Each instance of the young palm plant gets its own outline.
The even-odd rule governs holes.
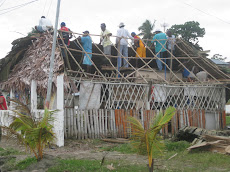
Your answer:
[[[150,126],[148,129],[144,128],[144,127],[138,119],[134,117],[128,117],[128,121],[130,124],[130,128],[132,144],[139,152],[139,153],[146,154],[148,155],[149,167],[149,172],[153,172],[154,158],[155,157],[159,156],[159,153],[162,153],[163,144],[162,139],[159,135],[159,131],[161,130],[163,126],[169,122],[175,114],[176,110],[174,107],[170,107],[166,109],[164,113],[160,112],[154,117],[152,121],[150,121]]]
[[[16,137],[20,143],[24,144],[26,148],[29,148],[34,154],[37,160],[41,160],[43,157],[43,151],[46,145],[47,145],[54,140],[55,136],[54,137],[53,127],[54,126],[50,124],[55,120],[52,116],[56,111],[57,110],[51,111],[45,108],[43,116],[44,117],[37,119],[31,112],[27,106],[20,102],[16,100],[10,100],[12,101],[18,104],[18,105],[14,111],[16,115],[13,120],[9,127],[4,126],[0,126],[6,131],[7,135],[7,136],[15,138],[16,135]]]

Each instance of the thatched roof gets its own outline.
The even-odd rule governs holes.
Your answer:
[[[8,69],[2,68],[0,73],[1,79],[1,85],[2,89],[9,90],[12,88],[19,90],[24,90],[25,88],[29,88],[32,80],[36,80],[37,82],[38,91],[43,93],[46,91],[48,78],[49,76],[50,60],[52,45],[52,36],[49,32],[36,38],[32,37],[28,37],[20,39],[17,44],[14,45],[11,52],[5,59],[7,59],[8,63],[1,61],[2,65],[6,64],[7,68]],[[53,82],[55,85],[57,75],[64,72],[64,62],[62,58],[59,50],[57,49],[54,60],[54,69]]]
[[[26,88],[30,88],[31,80],[37,80],[38,92],[46,93],[50,64],[50,60],[52,44],[52,36],[49,32],[44,34],[30,37],[21,38],[16,40],[12,43],[13,46],[11,51],[5,58],[0,60],[0,86],[3,88],[1,89],[10,90],[11,88],[22,91]],[[224,76],[218,68],[208,59],[204,56],[199,56],[199,51],[195,49],[178,40],[177,43],[178,47],[175,55],[182,63],[185,61],[189,61],[186,67],[190,70],[193,66],[198,64],[202,66],[206,71],[219,80],[229,80],[229,77]],[[79,68],[75,61],[80,65],[82,65],[82,61],[83,59],[81,49],[79,45],[77,45],[77,41],[72,41],[70,47],[70,51],[73,56],[68,55],[68,61],[69,61],[71,70],[75,71]],[[65,68],[69,68],[66,62],[66,58],[64,62],[59,48],[57,48],[55,56],[54,66],[53,85],[54,87],[56,84],[56,78],[59,74],[63,73]],[[101,72],[105,75],[107,71],[101,70],[103,65],[109,65],[109,61],[101,54],[102,46],[100,45],[93,44],[93,55],[92,59],[95,64]],[[136,59],[134,58],[130,60],[131,64],[137,68],[139,68],[144,65],[143,62],[139,61],[136,64]],[[180,67],[178,62],[175,58],[173,61],[173,70],[177,72]],[[153,57],[151,52],[155,53],[154,47],[147,48],[147,57]],[[129,57],[134,57],[135,53],[132,48],[129,48]],[[155,60],[148,64],[152,68],[157,68]],[[114,56],[118,55],[116,49],[112,46],[112,55]],[[115,67],[117,63],[117,58],[110,58]],[[65,88],[69,87],[69,83],[66,76],[65,78]],[[194,59],[190,59],[190,57],[194,57]],[[73,51],[74,49],[79,51]]]

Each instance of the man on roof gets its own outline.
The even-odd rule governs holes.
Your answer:
[[[91,73],[92,63],[91,61],[92,57],[92,41],[90,36],[89,35],[89,31],[85,30],[87,31],[82,32],[84,33],[82,37],[79,36],[78,39],[82,44],[83,50],[84,51],[83,54],[84,55],[83,64],[86,65],[87,69],[87,73]]]
[[[107,31],[105,23],[102,23],[101,26],[101,31],[102,29],[100,40],[100,44],[104,45],[103,46],[103,50],[104,54],[109,55],[111,55],[111,46],[112,42],[110,40],[110,36],[112,36],[112,34],[108,29]]]
[[[173,55],[175,55],[175,45],[176,39],[174,35],[172,34],[171,30],[167,30],[166,35],[167,33],[167,50],[168,48],[167,57],[169,58]],[[167,63],[170,68],[171,60],[172,59],[168,59],[167,62],[169,63]],[[173,63],[173,60],[172,61]]]
[[[146,57],[146,49],[144,44],[139,36],[137,36],[135,32],[132,32],[131,35],[134,39],[134,45],[136,48],[136,57]]]
[[[124,56],[123,59],[123,65],[124,67],[128,67],[128,57],[127,59],[128,55],[128,38],[134,39],[133,38],[128,31],[124,27],[125,25],[122,21],[119,25],[119,29],[117,30],[117,34],[116,43],[118,46],[118,51],[119,49],[117,63],[118,69],[119,71],[122,64],[121,55]]]
[[[167,57],[167,53],[166,48],[167,37],[165,33],[162,33],[160,29],[156,29],[155,33],[156,33],[151,42],[153,43],[154,41],[155,45],[155,52],[157,56],[157,57],[162,59]],[[156,59],[156,62],[159,70],[161,71],[162,69],[162,62],[158,59]],[[166,59],[164,62],[166,63]]]
[[[63,40],[67,47],[68,46],[70,45],[70,40],[72,37],[72,33],[70,33],[71,31],[68,27],[67,29],[65,22],[62,22],[61,25],[61,29],[60,27],[59,34],[60,34],[59,39],[60,41],[59,41],[62,46],[62,40],[60,38],[60,37],[64,39]]]
[[[40,20],[39,21],[39,25],[34,27],[36,28],[35,29],[39,32],[41,32],[41,33],[53,28],[51,21],[48,19],[44,17],[46,16],[42,16]]]
[[[167,49],[171,52],[173,53],[171,54],[174,54],[175,48],[175,44],[176,40],[175,35],[173,35],[171,30],[167,30],[166,35],[167,33]]]

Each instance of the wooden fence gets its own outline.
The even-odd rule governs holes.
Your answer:
[[[144,127],[145,128],[149,128],[149,121],[151,121],[158,112],[158,110],[143,110],[145,111],[127,110],[120,109],[114,110],[108,110],[104,109],[94,110],[76,110],[72,108],[66,108],[65,113],[64,132],[65,138],[86,139],[104,138],[108,137],[117,138],[115,137],[128,138],[129,136],[129,129],[127,121],[127,115],[133,116],[139,119]],[[206,119],[204,110],[177,110],[177,111],[170,123],[166,125],[161,131],[162,134],[166,136],[173,135],[178,132],[179,129],[184,126],[193,126],[202,128],[206,128]],[[225,117],[225,112],[221,113],[217,113],[213,114],[218,118],[216,126],[218,128],[223,128],[226,126]]]

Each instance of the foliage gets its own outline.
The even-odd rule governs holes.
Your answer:
[[[137,29],[142,32],[137,35],[143,36],[143,39],[149,39],[149,40],[153,38],[153,33],[152,33],[155,26],[155,24],[156,20],[155,19],[153,23],[152,24],[150,20],[147,20]],[[151,42],[149,41],[145,41],[148,46],[150,46]]]
[[[27,36],[29,36],[29,37],[36,33],[40,33],[34,28],[32,28],[32,29],[28,34],[27,32]]]
[[[131,126],[130,130],[131,134],[131,138],[133,145],[140,153],[149,155],[148,156],[149,164],[149,168],[153,170],[153,158],[159,156],[159,153],[162,153],[163,145],[162,139],[158,134],[162,127],[171,120],[177,110],[173,107],[170,107],[166,109],[164,115],[161,110],[154,118],[150,123],[150,127],[149,129],[145,129],[137,118],[131,117],[128,118],[129,123],[130,121]]]
[[[120,152],[126,154],[132,154],[137,153],[137,150],[133,148],[131,144],[130,143],[127,143],[123,144],[115,145],[107,147],[102,147],[102,150],[105,151],[115,151]]]
[[[165,141],[165,147],[167,151],[175,151],[179,152],[184,151],[190,146],[190,143],[185,141],[171,142],[173,141]]]
[[[72,159],[62,160],[60,159],[57,165],[53,167],[49,168],[47,172],[61,172],[65,171],[72,172],[78,171],[91,172],[101,171],[108,172],[112,170],[107,169],[106,166],[107,165],[113,164],[113,167],[116,169],[112,171],[123,172],[131,172],[129,171],[136,172],[143,171],[144,167],[145,168],[147,167],[142,165],[135,165],[121,161],[107,161],[104,163],[106,164],[101,167],[101,161],[99,160],[78,160]]]
[[[164,157],[164,164],[167,168],[167,170],[158,170],[161,171],[182,171],[195,172],[206,171],[211,172],[222,171],[226,171],[226,172],[230,170],[229,162],[230,160],[230,156],[216,153],[208,152],[202,152],[190,153],[187,151],[180,151],[182,152],[175,151],[171,151],[166,154],[168,155]],[[174,155],[177,154],[175,157],[169,160],[168,159]]]
[[[52,116],[56,111],[51,111],[47,109],[44,110],[44,112],[43,117],[38,119],[35,116],[26,105],[16,100],[12,100],[19,105],[15,108],[18,110],[14,111],[17,115],[18,116],[15,116],[13,121],[10,125],[9,127],[3,126],[1,127],[6,130],[9,137],[14,137],[16,136],[19,142],[25,145],[26,149],[28,146],[29,148],[34,154],[37,160],[39,160],[43,158],[43,151],[46,145],[54,140],[55,137],[52,128],[53,130],[53,125],[50,123],[54,120]]]
[[[16,155],[21,153],[20,152],[16,150],[12,149],[6,149],[0,148],[0,156]]]
[[[230,116],[226,116],[226,125],[230,125]]]
[[[24,170],[25,169],[32,164],[36,162],[37,162],[36,158],[32,157],[27,157],[27,158],[21,161],[16,164],[15,169],[20,170]]]
[[[224,56],[219,54],[215,54],[210,58],[212,59],[221,60],[219,61],[224,61],[228,58],[226,57],[222,57]]]
[[[198,41],[199,43],[198,39],[199,37],[203,37],[205,34],[205,28],[201,28],[199,22],[193,21],[189,21],[182,24],[176,24],[172,26],[171,27],[170,29],[175,36],[181,37],[186,41],[193,44],[196,47],[200,49],[203,49],[199,46]]]

